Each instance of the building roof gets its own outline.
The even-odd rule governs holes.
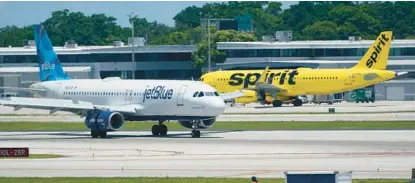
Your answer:
[[[265,61],[257,60],[255,61],[251,60],[243,61],[239,61],[235,58],[232,63],[227,61],[223,63],[217,65],[223,65],[242,64],[246,64],[250,63],[254,64],[260,62],[279,63],[291,63],[310,64],[357,64],[360,59],[352,60],[276,60],[269,60]],[[388,60],[388,64],[386,65],[413,65],[415,64],[415,60]]]
[[[0,73],[20,73],[35,72],[39,72],[39,68],[37,67],[0,67]],[[87,72],[91,71],[91,67],[63,67],[64,71],[67,72]]]
[[[79,46],[75,48],[58,47],[54,47],[55,52],[58,54],[86,54],[107,53],[132,53],[132,46],[124,46],[120,47],[108,46]],[[196,50],[196,45],[155,45],[153,46],[135,46],[135,53],[165,53],[192,52]],[[36,55],[36,46],[31,47],[0,47],[0,55]]]
[[[326,41],[300,41],[278,42],[219,42],[217,44],[217,48],[220,50],[245,49],[297,49],[318,48],[326,49],[329,48],[368,48],[373,44],[374,40],[349,41],[347,40],[328,40]],[[405,48],[409,47],[411,48],[415,48],[415,40],[393,40],[391,44],[391,48]]]

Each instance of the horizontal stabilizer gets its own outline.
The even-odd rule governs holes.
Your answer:
[[[27,88],[11,87],[0,87],[0,89],[16,90],[26,91],[33,92],[45,92],[47,91],[43,89]]]
[[[396,76],[399,76],[404,75],[409,73],[407,72],[396,72]]]
[[[221,95],[219,96],[223,98],[223,100],[228,100],[236,98],[245,96],[245,93],[241,91],[237,91],[239,92],[233,92],[219,94]]]

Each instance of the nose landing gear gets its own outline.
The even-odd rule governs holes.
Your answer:
[[[201,121],[199,120],[192,120],[192,129],[193,129],[191,133],[191,137],[194,138],[200,138],[201,134],[199,130],[198,129],[199,125]]]
[[[162,123],[166,121],[160,120],[158,125],[153,125],[151,131],[152,129],[152,135],[155,136],[163,136],[167,135],[168,130],[167,126]]]

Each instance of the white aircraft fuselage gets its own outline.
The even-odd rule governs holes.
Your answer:
[[[48,98],[74,100],[90,102],[96,105],[121,106],[138,104],[144,107],[133,115],[124,115],[126,120],[174,120],[207,119],[214,118],[224,113],[225,105],[223,100],[212,87],[199,81],[167,80],[124,80],[117,78],[108,78],[104,79],[86,79],[66,80],[48,81],[36,83],[29,88],[46,90],[46,92],[40,92],[39,95],[43,98]],[[203,96],[199,95],[203,91]]]

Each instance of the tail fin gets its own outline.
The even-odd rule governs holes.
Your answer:
[[[385,70],[387,65],[388,58],[390,49],[390,45],[392,41],[392,31],[385,31],[380,33],[380,34],[372,45],[368,50],[366,53],[359,62],[358,64],[353,67],[354,68],[365,69],[363,68],[370,69],[374,69]]]
[[[43,25],[34,25],[34,36],[36,44],[37,53],[38,59],[38,64],[40,77],[40,81],[66,80],[70,78],[63,70],[56,53],[54,52],[53,47],[49,38]]]

